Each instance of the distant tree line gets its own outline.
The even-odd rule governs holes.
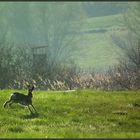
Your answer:
[[[127,10],[128,7],[128,3],[126,2],[117,3],[119,2],[85,2],[84,4],[83,2],[83,7],[85,10],[88,16],[94,17],[103,16],[118,14],[123,12]]]

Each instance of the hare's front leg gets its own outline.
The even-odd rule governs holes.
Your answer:
[[[37,114],[37,111],[33,105],[32,103],[31,105],[32,107],[35,111]]]

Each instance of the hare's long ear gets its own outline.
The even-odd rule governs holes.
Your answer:
[[[34,84],[31,89],[33,92],[34,88]]]
[[[30,85],[28,83],[27,86],[28,90],[30,87]]]

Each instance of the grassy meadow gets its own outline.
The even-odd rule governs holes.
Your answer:
[[[73,56],[76,63],[77,64],[82,68],[86,69],[91,68],[93,68],[98,71],[102,70],[106,70],[107,68],[116,65],[114,64],[118,64],[118,58],[120,58],[121,51],[119,47],[115,46],[113,42],[112,43],[111,35],[118,34],[120,35],[124,33],[125,31],[120,29],[124,28],[123,25],[122,20],[121,20],[123,15],[121,14],[116,14],[118,15],[113,15],[97,17],[93,17],[85,19],[83,20],[85,21],[79,21],[79,23],[81,27],[80,33],[77,36],[78,39],[79,37],[79,41],[76,41],[75,46],[78,50],[76,54],[75,51]],[[103,29],[107,30],[105,32],[99,31]],[[97,29],[98,31],[97,33],[96,31]]]
[[[1,112],[0,119],[0,138],[140,138],[140,91],[105,91],[83,90],[79,90],[66,92],[62,91],[33,91],[33,104],[37,110],[39,114],[31,115],[28,109],[24,107],[17,104],[14,104],[10,107],[3,108],[3,103],[8,100],[11,93],[15,91],[12,90],[0,90],[0,102],[1,106],[0,111]],[[23,93],[26,94],[26,90],[18,90]]]

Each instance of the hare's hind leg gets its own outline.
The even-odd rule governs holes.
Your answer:
[[[3,106],[4,106],[4,109],[8,103],[9,104],[11,105],[13,102],[11,99],[7,101],[6,101]]]
[[[13,100],[7,105],[11,106],[14,102]]]

